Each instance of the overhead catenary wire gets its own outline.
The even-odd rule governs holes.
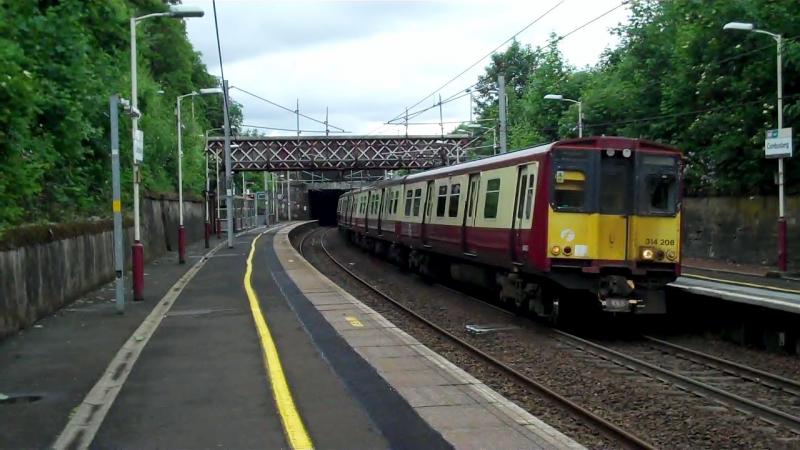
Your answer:
[[[594,128],[603,126],[622,125],[634,123],[648,122],[657,121],[685,116],[697,115],[708,112],[712,112],[720,110],[729,110],[733,107],[738,106],[744,106],[768,102],[768,100],[761,99],[744,102],[740,102],[735,104],[727,104],[714,107],[674,113],[653,116],[641,118],[606,122],[600,123],[588,124],[584,123],[584,127]],[[787,99],[800,97],[800,94],[795,94],[791,95],[784,95],[782,99]]]
[[[524,28],[505,41],[479,60],[435,91],[428,95],[412,106],[409,109],[416,107],[426,99],[430,97],[445,87],[482,61],[496,52],[497,50],[545,16],[562,3],[558,3]],[[548,43],[548,46],[552,46],[585,28],[627,4],[629,0],[624,0],[615,6],[609,9]],[[404,113],[400,115],[396,116],[385,123],[389,125],[401,125],[400,119],[405,120],[416,117],[423,113],[432,109],[440,107],[438,103],[431,106],[408,114]],[[464,89],[460,90],[444,100],[445,103],[459,99],[469,95],[472,89],[479,86],[483,81],[479,81]]]
[[[235,89],[245,94],[265,102],[276,107],[284,110],[294,115],[297,115],[304,118],[323,125],[326,125],[326,121],[320,120],[310,116],[300,113],[296,110],[279,104],[266,98],[237,86],[231,86],[231,89]],[[329,124],[328,122],[327,126],[344,133],[350,133],[343,128]],[[297,131],[295,128],[290,131]]]
[[[554,10],[564,3],[565,0],[560,0],[554,5],[514,34],[470,65],[465,69],[442,85],[409,107],[411,109],[417,106],[440,91],[454,81],[482,62],[482,61],[493,54],[502,47],[535,24],[548,15]],[[403,112],[386,122],[391,122],[399,118],[404,117],[405,112]]]
[[[265,130],[283,131],[296,133],[299,130],[295,128],[292,129],[275,127],[257,125],[241,124],[242,128],[267,129]],[[326,133],[326,130],[314,130],[300,129],[299,131],[302,133]],[[327,131],[333,133],[347,133],[340,131]]]

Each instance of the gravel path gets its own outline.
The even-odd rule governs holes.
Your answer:
[[[578,403],[660,447],[675,448],[800,448],[793,434],[708,400],[688,394],[670,385],[633,372],[614,363],[599,359],[558,341],[549,328],[524,318],[514,317],[478,302],[466,300],[464,294],[435,285],[430,285],[390,264],[347,244],[338,232],[331,231],[326,234],[326,247],[355,272],[368,278],[381,289],[428,318]],[[358,298],[385,315],[391,321],[543,420],[590,447],[607,448],[615,445],[555,406],[500,374],[389,305],[353,280],[327,259],[318,247],[319,233],[305,241],[306,256],[316,267]],[[467,324],[489,325],[499,324],[516,328],[473,337],[464,330]]]

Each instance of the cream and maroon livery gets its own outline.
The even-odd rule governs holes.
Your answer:
[[[680,194],[681,157],[679,151],[653,142],[617,137],[593,137],[562,141],[501,155],[388,180],[344,194],[338,201],[338,225],[356,241],[390,255],[425,274],[443,273],[466,282],[501,287],[501,297],[542,314],[556,314],[563,288],[593,292],[605,311],[663,312],[663,286],[680,274]]]

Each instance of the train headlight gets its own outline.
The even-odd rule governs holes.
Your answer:
[[[674,250],[669,250],[666,252],[666,256],[668,260],[673,261],[676,259],[676,254]]]
[[[561,251],[561,248],[558,246],[553,246],[551,249],[551,253],[556,256],[560,255]]]
[[[640,253],[643,260],[653,260],[655,251],[651,248],[642,248]]]

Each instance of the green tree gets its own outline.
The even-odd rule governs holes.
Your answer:
[[[48,220],[61,221],[93,215],[107,215],[110,192],[108,98],[114,92],[130,98],[129,17],[165,10],[166,5],[158,0],[106,0],[98,2],[71,0],[37,2],[0,0],[0,203],[0,228],[24,222]],[[217,79],[209,74],[187,39],[183,21],[168,19],[154,19],[140,23],[138,30],[139,107],[143,114],[140,125],[145,135],[145,161],[142,168],[145,190],[173,192],[176,188],[176,126],[174,110],[176,96],[201,88],[219,85]],[[219,95],[194,99],[194,116],[184,110],[185,175],[186,191],[200,193],[204,186],[204,161],[201,135],[205,129],[222,125],[222,110]],[[129,120],[120,120],[123,186],[130,186],[131,142]],[[241,125],[241,106],[233,104],[231,110],[233,126]],[[123,189],[123,201],[130,202],[130,189]]]

